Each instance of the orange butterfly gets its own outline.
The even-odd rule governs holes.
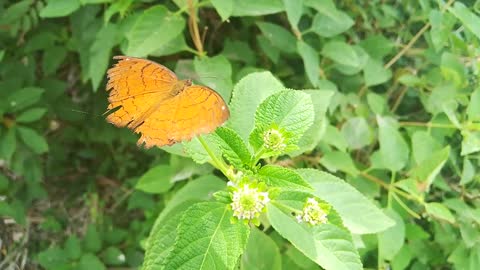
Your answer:
[[[184,140],[190,140],[197,135],[211,132],[224,123],[229,118],[229,110],[223,98],[215,91],[205,86],[193,85],[191,79],[179,80],[173,72],[164,66],[145,59],[123,56],[115,56],[114,59],[119,59],[118,63],[107,71],[108,81],[106,89],[109,93],[109,100],[108,112],[118,107],[118,109],[106,117],[109,122],[119,127],[127,127],[142,135],[137,143],[146,147],[171,145]]]

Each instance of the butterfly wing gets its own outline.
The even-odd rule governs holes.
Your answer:
[[[146,118],[142,125],[137,128],[134,132],[141,133],[141,137],[137,143],[141,144],[145,143],[145,147],[171,145],[177,142],[186,140],[190,140],[197,135],[211,132],[226,121],[229,116],[229,110],[221,96],[213,90],[207,87],[195,85],[187,87],[175,97],[167,100],[161,104],[156,111]]]
[[[122,56],[115,56],[114,59],[120,60],[116,65],[107,71],[108,79],[106,90],[109,91],[109,103],[108,110],[118,109],[106,117],[108,121],[120,127],[128,126],[130,128],[135,129],[144,118],[148,117],[149,110],[163,100],[169,98],[169,93],[173,86],[178,80],[174,73],[164,66],[145,59]]]

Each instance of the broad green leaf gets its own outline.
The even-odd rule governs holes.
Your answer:
[[[373,92],[371,92],[367,94],[367,102],[370,108],[373,112],[374,113],[379,115],[383,115],[387,109],[387,103],[385,97],[381,95],[377,94]]]
[[[36,131],[30,128],[18,126],[18,130],[20,137],[24,143],[26,145],[34,152],[38,154],[41,154],[47,152],[49,148],[45,138]]]
[[[111,55],[111,50],[119,41],[120,34],[117,25],[106,23],[100,30],[97,34],[95,40],[90,48],[89,59],[89,77],[91,78],[93,90],[96,91],[102,81],[105,77],[105,73],[109,64]]]
[[[313,20],[312,26],[312,30],[320,36],[323,37],[332,37],[342,33],[346,31],[354,25],[354,21],[350,17],[349,15],[342,11],[335,8],[329,8],[329,10],[325,12],[320,12],[316,14]]]
[[[318,86],[320,67],[318,53],[309,45],[301,40],[297,40],[297,50],[301,57],[303,61],[305,70],[310,81],[313,86]]]
[[[182,151],[184,152],[196,162],[196,163],[203,164],[211,160],[210,156],[204,147],[197,138],[193,138],[192,140],[188,141],[182,143],[183,149]],[[219,148],[216,144],[214,137],[214,135],[210,134],[201,135],[204,140],[208,146],[216,156],[220,156],[221,152]]]
[[[16,121],[19,123],[28,123],[36,121],[43,117],[47,111],[47,109],[45,108],[31,108],[33,109],[29,109],[23,112],[16,117]]]
[[[365,146],[371,144],[373,136],[369,126],[365,119],[361,117],[353,117],[348,119],[346,123],[342,127],[341,131],[344,137],[348,144],[350,149],[359,149]]]
[[[260,149],[264,143],[264,133],[273,127],[279,129],[283,134],[285,146],[283,152],[287,153],[298,148],[296,144],[313,123],[314,119],[314,109],[311,96],[300,91],[292,90],[286,90],[272,95],[262,102],[255,113],[255,127],[250,136],[249,141],[255,150]],[[272,151],[267,151],[264,155],[264,157],[272,154]]]
[[[334,91],[330,90],[304,90],[304,92],[310,95],[314,106],[315,116],[313,125],[308,129],[300,139],[298,143],[299,149],[289,154],[290,156],[294,156],[299,155],[307,151],[313,150],[319,143],[325,134],[326,128],[328,121],[325,115],[329,106],[334,95]]]
[[[283,212],[277,204],[272,203],[267,205],[267,213],[269,221],[278,233],[288,240],[298,249],[309,258],[327,270],[350,270],[363,269],[357,250],[355,248],[350,235],[347,231],[331,224],[323,224],[314,226],[310,226],[298,223],[290,212]]]
[[[470,160],[466,157],[465,156],[463,163],[462,175],[461,176],[460,184],[463,185],[470,183],[474,178],[475,174],[475,168]]]
[[[172,167],[168,165],[159,165],[150,169],[144,174],[140,178],[135,187],[137,189],[143,191],[147,193],[157,194],[161,194],[166,192],[173,186],[172,175],[173,174]]]
[[[470,31],[479,39],[480,39],[480,18],[474,13],[469,10],[464,4],[456,1],[453,8],[448,8],[449,11],[462,22],[465,27]]]
[[[245,165],[249,165],[252,159],[252,155],[242,139],[235,131],[229,128],[225,127],[218,127],[215,133],[216,134],[215,139],[222,150],[223,154],[229,162],[237,168],[241,168]]]
[[[467,108],[467,112],[468,118],[470,121],[479,121],[480,119],[480,88],[478,88],[471,94],[469,103]]]
[[[480,151],[480,132],[476,131],[475,132],[467,131],[463,131],[462,134],[463,137],[462,144],[461,156],[463,156]]]
[[[347,142],[343,134],[335,127],[331,125],[327,125],[325,133],[322,139],[322,142],[324,142],[335,147],[339,150],[343,152],[345,152],[347,147],[348,147]]]
[[[245,224],[241,222],[233,224],[230,221],[232,216],[232,212],[225,204],[213,202],[206,202],[204,203],[198,203],[189,208],[184,214],[178,227],[178,235],[173,249],[167,258],[165,264],[165,269],[234,269],[238,259],[246,246],[249,234],[249,227]]]
[[[16,136],[16,129],[17,128],[13,127],[9,129],[5,133],[1,134],[0,139],[1,137],[0,144],[0,156],[1,158],[7,160],[5,161],[10,161],[16,149],[16,143],[17,145]]]
[[[234,8],[232,14],[234,16],[258,16],[276,13],[280,12],[284,10],[284,6],[281,0],[234,0]]]
[[[274,63],[277,64],[280,56],[280,49],[274,46],[271,40],[262,35],[257,35],[257,43],[258,41],[260,47],[268,58]]]
[[[431,93],[428,97],[425,104],[425,110],[435,115],[444,112],[445,105],[455,100],[457,93],[456,87],[449,83],[445,84],[440,84],[434,87]]]
[[[181,33],[185,26],[184,18],[179,14],[170,13],[163,5],[157,5],[146,10],[138,19],[128,34],[127,33],[128,45],[127,54],[131,56],[144,57],[154,52],[175,38]]]
[[[411,171],[411,174],[414,179],[425,184],[427,191],[431,185],[447,160],[450,154],[450,146],[448,146],[439,151],[432,152],[430,157],[421,162],[418,166]]]
[[[446,206],[440,203],[434,202],[431,203],[427,203],[426,202],[425,207],[427,214],[440,219],[445,220],[451,223],[455,223],[455,218],[450,211]]]
[[[391,53],[394,47],[394,42],[386,38],[382,35],[378,35],[372,34],[374,35],[369,35],[358,44],[373,58],[379,60],[381,60],[386,56]]]
[[[7,98],[7,104],[9,105],[9,109],[7,111],[15,112],[25,108],[39,101],[42,95],[45,91],[44,89],[36,87],[25,87],[25,88],[18,90],[13,91]]]
[[[384,68],[382,62],[379,61],[371,58],[370,57],[364,69],[364,76],[365,84],[368,86],[378,85],[387,82],[392,76],[392,74],[390,70]]]
[[[258,175],[262,181],[263,181],[269,186],[277,187],[282,188],[288,189],[311,190],[311,187],[298,173],[291,169],[278,166],[270,165],[265,165],[258,171]]]
[[[303,0],[283,0],[283,4],[284,4],[288,19],[290,24],[293,29],[297,29],[297,25],[301,17],[303,9]]]
[[[74,235],[70,235],[65,242],[64,247],[64,249],[68,258],[71,259],[78,259],[80,258],[82,254],[81,245],[79,239]]]
[[[79,0],[47,0],[47,4],[44,8],[40,10],[40,17],[45,18],[63,17],[69,15],[79,8],[80,8],[80,4]]]
[[[83,241],[84,250],[89,252],[93,252],[95,253],[99,251],[101,249],[102,245],[102,241],[101,236],[97,230],[97,229],[94,224],[89,224],[85,235]]]
[[[270,23],[264,22],[258,22],[257,24],[260,29],[266,38],[270,41],[272,45],[276,47],[281,51],[288,53],[295,53],[297,50],[295,37],[286,29],[278,25]]]
[[[134,0],[117,0],[109,6],[106,10],[104,14],[104,20],[105,22],[109,22],[112,16],[118,13],[119,13],[121,18],[124,18],[125,15]]]
[[[412,146],[412,153],[415,163],[419,164],[430,157],[432,153],[437,151],[441,149],[441,145],[426,131],[417,131],[411,136]]]
[[[227,103],[230,99],[233,86],[232,79],[232,68],[230,63],[226,57],[222,55],[219,55],[214,57],[208,58],[209,57],[198,58],[198,57],[194,59],[194,69],[198,76],[199,81],[203,84],[213,89],[220,94]]]
[[[67,50],[65,47],[59,46],[53,46],[44,50],[43,57],[42,67],[44,74],[48,75],[56,74],[55,73],[65,59],[67,55]]]
[[[0,174],[0,194],[2,194],[6,192],[9,186],[9,180],[2,174]]]
[[[352,176],[356,176],[359,172],[349,154],[343,152],[337,151],[331,151],[324,154],[324,156],[320,159],[320,163],[327,168],[330,172],[335,172],[338,170],[345,172],[352,175]]]
[[[65,253],[61,248],[57,247],[51,247],[49,248],[39,253],[38,253],[36,261],[43,267],[46,269],[55,269],[57,268],[62,269],[61,267],[68,269],[67,267],[68,259],[65,255]]]
[[[80,260],[76,269],[81,270],[105,270],[106,268],[104,264],[102,263],[98,257],[91,253],[84,253],[80,259]]]
[[[382,117],[377,115],[377,121],[379,128],[379,140],[380,148],[379,152],[382,160],[382,164],[388,169],[392,171],[398,171],[405,167],[409,159],[409,149],[404,139],[397,129],[397,124],[393,119],[386,117]]]
[[[344,42],[338,41],[330,41],[325,44],[322,50],[322,54],[328,58],[341,65],[353,68],[357,68],[362,66],[362,61],[353,46],[350,45]]]
[[[258,107],[266,98],[275,93],[284,89],[283,84],[269,72],[255,72],[246,76],[237,83],[234,88],[230,105],[230,118],[226,125],[233,129],[246,141],[248,141],[248,137],[254,126],[255,113]]]
[[[232,14],[234,7],[234,0],[211,0],[212,4],[215,8],[219,14],[222,19],[222,21],[226,21]]]
[[[281,261],[281,256],[279,248],[276,244],[270,237],[259,230],[257,228],[253,227],[250,234],[245,252],[242,256],[241,263],[242,269],[249,270],[282,270]]]
[[[102,252],[101,256],[103,261],[104,262],[108,265],[115,265],[113,266],[119,265],[123,265],[125,262],[125,254],[118,248],[114,246],[110,246]]]
[[[405,237],[405,225],[403,220],[401,216],[392,209],[386,209],[385,212],[389,217],[395,221],[395,225],[382,232],[377,235],[378,241],[379,255],[382,259],[391,261],[404,245]]]
[[[458,87],[464,87],[467,83],[464,64],[459,58],[459,57],[453,54],[448,52],[444,52],[441,57],[441,64],[440,69],[443,76],[446,80],[451,81]]]
[[[374,204],[362,194],[344,181],[330,174],[316,170],[310,169],[300,169],[296,171],[314,188],[314,194],[332,205],[342,218],[345,225],[352,233],[361,234],[368,234],[381,232],[395,224],[388,216],[387,216]]]
[[[10,24],[14,23],[19,20],[24,16],[25,16],[30,8],[30,7],[34,1],[32,0],[24,0],[22,1],[17,1],[16,3],[9,5],[7,9],[2,10],[2,13],[0,17],[0,22],[3,24]]]
[[[142,270],[151,270],[160,268],[164,263],[165,259],[173,248],[177,234],[176,229],[185,210],[189,208],[194,203],[204,200],[211,200],[214,192],[225,188],[225,182],[213,175],[206,175],[188,183],[174,195],[165,208],[161,213],[156,220],[146,244],[146,251],[144,260]]]

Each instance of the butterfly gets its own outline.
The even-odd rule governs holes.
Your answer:
[[[107,71],[108,80],[106,89],[109,93],[107,113],[111,113],[107,117],[107,121],[119,127],[126,127],[141,135],[137,144],[147,147],[171,145],[183,141],[187,141],[199,135],[212,132],[229,118],[229,110],[223,98],[215,91],[205,86],[193,85],[191,79],[179,80],[174,72],[164,66],[149,60],[125,56],[116,56],[112,59],[120,60]]]

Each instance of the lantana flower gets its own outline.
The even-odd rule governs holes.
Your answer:
[[[327,213],[321,207],[316,199],[312,197],[309,197],[302,210],[302,212],[297,215],[296,216],[297,221],[300,223],[304,222],[309,224],[311,225],[324,224],[328,222]]]
[[[255,184],[250,183],[235,187],[232,196],[232,203],[230,204],[233,211],[233,216],[239,219],[246,220],[251,220],[259,217],[261,213],[264,209],[266,205],[270,200],[268,192],[262,190]]]

